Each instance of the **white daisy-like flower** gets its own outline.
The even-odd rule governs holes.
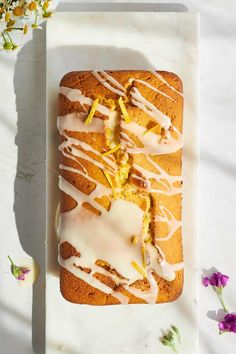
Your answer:
[[[2,12],[0,16],[0,49],[4,48],[6,50],[13,50],[17,48],[18,44],[22,42],[22,37],[26,37],[27,32],[33,29],[42,29],[41,23],[45,20],[52,15],[52,11],[56,6],[58,2],[57,0],[51,1],[39,0],[18,0],[14,1],[0,0],[1,4]],[[7,28],[10,31],[6,31]]]

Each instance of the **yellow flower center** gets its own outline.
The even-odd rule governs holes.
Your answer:
[[[28,9],[31,11],[33,11],[37,9],[37,3],[34,1],[33,1],[28,5]]]
[[[19,17],[24,15],[24,11],[22,7],[18,6],[14,9],[13,14],[18,17]]]
[[[5,22],[8,22],[10,19],[10,14],[11,16],[10,12],[7,12],[5,16]]]

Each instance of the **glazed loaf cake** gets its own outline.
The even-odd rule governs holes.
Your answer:
[[[145,303],[159,303],[172,301],[180,296],[183,286],[183,260],[181,226],[182,170],[182,125],[183,97],[181,80],[174,74],[169,72],[129,71],[82,71],[68,73],[61,79],[59,91],[59,113],[57,124],[60,137],[60,166],[59,187],[61,191],[60,216],[58,225],[59,243],[60,285],[61,292],[65,299],[73,303],[99,305]]]

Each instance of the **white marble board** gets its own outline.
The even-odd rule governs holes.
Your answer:
[[[116,354],[120,353],[133,354],[169,353],[169,349],[162,346],[159,340],[163,330],[174,324],[180,328],[183,339],[180,350],[181,354],[197,353],[197,307],[196,303],[197,291],[197,218],[196,214],[197,144],[198,64],[198,44],[199,18],[197,14],[189,13],[81,13],[57,13],[47,26],[47,110],[48,114],[47,155],[48,178],[47,251],[48,260],[47,269],[46,304],[46,354],[64,353],[71,354]],[[185,98],[184,115],[184,152],[183,177],[184,181],[183,200],[183,234],[185,265],[185,281],[183,295],[173,303],[158,305],[136,305],[105,307],[81,306],[68,303],[60,296],[58,275],[56,238],[54,230],[54,218],[56,206],[58,202],[57,177],[57,160],[56,156],[57,142],[56,119],[57,89],[61,78],[66,72],[74,70],[91,70],[94,69],[154,69],[171,71],[179,75],[183,82]]]

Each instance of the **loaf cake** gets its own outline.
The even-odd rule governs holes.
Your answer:
[[[180,296],[183,286],[183,260],[181,224],[182,176],[182,137],[183,93],[181,80],[173,73],[162,71],[78,71],[66,74],[61,80],[59,90],[59,109],[57,123],[60,141],[59,145],[60,163],[59,188],[61,193],[59,219],[57,227],[59,238],[60,287],[63,297],[68,301],[79,304],[102,305],[145,303],[151,304],[174,301]]]

